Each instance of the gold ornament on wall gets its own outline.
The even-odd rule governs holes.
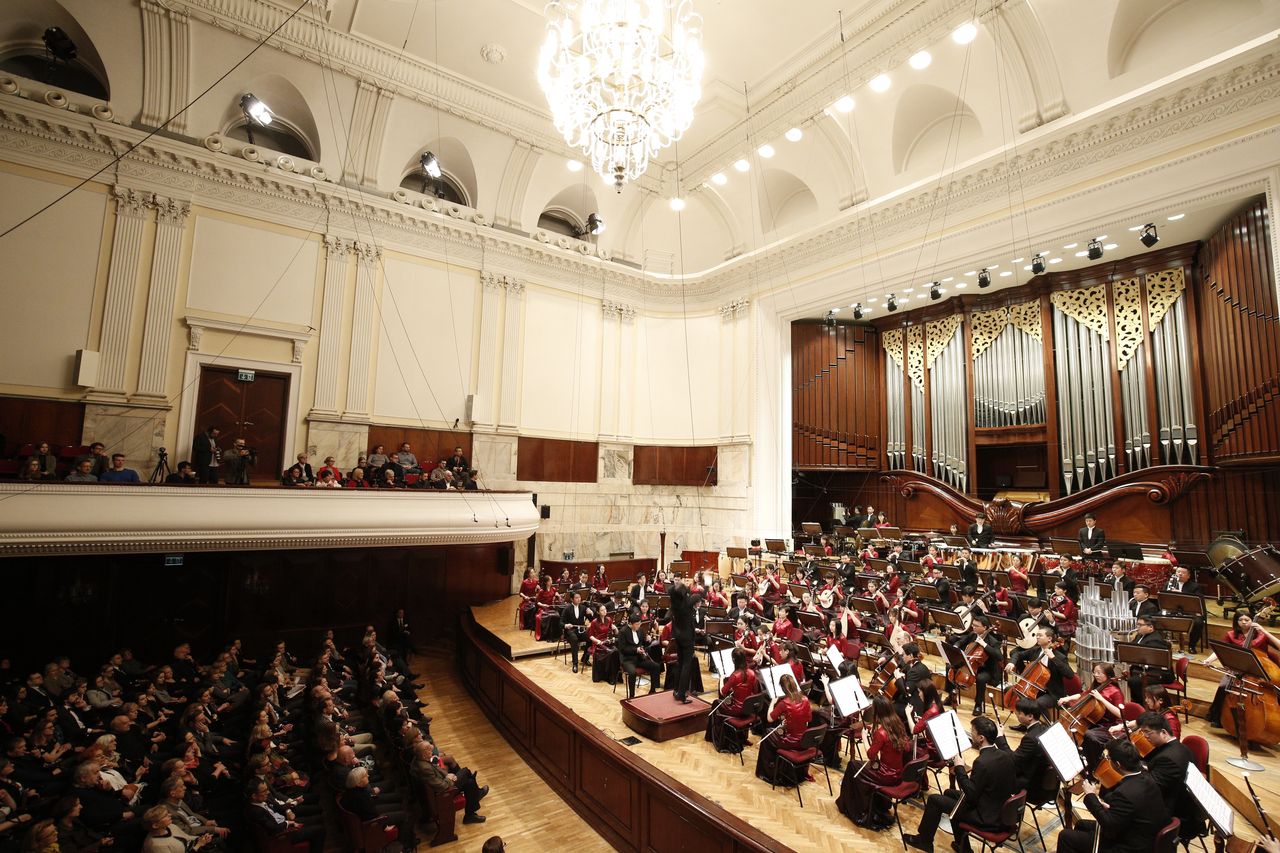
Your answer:
[[[1105,340],[1109,340],[1109,321],[1107,313],[1106,284],[1093,287],[1058,292],[1051,294],[1051,302],[1059,311],[1095,332]]]
[[[1036,301],[1027,301],[1009,307],[1009,323],[1016,327],[1037,341],[1043,343],[1040,302]]]
[[[903,353],[903,331],[900,329],[891,329],[881,334],[882,346],[886,352],[902,370],[904,362]]]
[[[1132,278],[1114,282],[1113,287],[1114,318],[1116,330],[1116,349],[1118,369],[1123,371],[1145,338],[1141,307],[1141,290],[1138,278]]]
[[[906,345],[907,371],[914,383],[923,389],[924,373],[924,328],[919,325],[912,325],[906,329]]]
[[[975,312],[971,315],[972,342],[971,351],[971,357],[975,359],[989,348],[1005,329],[1009,322],[1009,308],[1002,307],[991,311]]]
[[[1148,307],[1148,322],[1151,329],[1155,328],[1167,312],[1179,299],[1185,288],[1184,274],[1182,268],[1176,268],[1147,274],[1146,279]]]
[[[962,315],[954,314],[940,320],[927,323],[927,346],[926,361],[927,367],[931,370],[935,361],[952,340],[961,325]]]

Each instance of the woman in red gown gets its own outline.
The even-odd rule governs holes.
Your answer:
[[[891,786],[899,783],[910,752],[910,739],[891,702],[883,696],[875,696],[869,711],[864,713],[866,729],[872,732],[866,754],[867,762],[853,761],[846,770],[837,801],[837,808],[859,826],[879,830],[893,825],[893,816],[887,812],[874,812],[875,803],[874,790],[876,786]]]
[[[730,605],[726,596],[725,596],[721,582],[717,580],[712,584],[711,589],[705,594],[704,603],[709,607],[717,607],[726,608]]]
[[[780,730],[769,736],[761,743],[755,772],[757,776],[767,781],[775,781],[777,752],[781,749],[794,749],[799,745],[812,720],[812,709],[808,698],[800,692],[796,678],[785,674],[779,682],[784,695],[773,700],[766,716],[771,723],[781,721]]]
[[[1054,585],[1054,592],[1050,599],[1046,612],[1057,629],[1060,637],[1074,637],[1077,626],[1077,606],[1067,593],[1066,581],[1060,580]]]
[[[535,598],[537,609],[534,621],[534,628],[535,638],[541,640],[555,640],[559,635],[559,618],[556,608],[558,594],[552,585],[552,580],[550,576],[545,576],[541,587],[538,591]]]
[[[1280,641],[1258,623],[1254,622],[1252,613],[1246,610],[1238,610],[1233,621],[1233,628],[1224,635],[1224,642],[1240,648],[1246,648],[1246,639],[1249,639],[1248,649],[1255,651],[1266,651],[1270,645],[1280,649]],[[1230,681],[1229,676],[1224,676],[1220,683],[1211,705],[1207,718],[1212,725],[1220,725],[1221,712],[1225,699],[1225,691]],[[1204,666],[1213,666],[1218,660],[1217,655],[1212,653],[1204,661]],[[1253,634],[1252,638],[1247,638],[1252,628]]]
[[[604,593],[608,591],[609,587],[609,582],[604,565],[598,565],[592,580],[592,588],[597,592]]]
[[[911,704],[907,705],[908,721],[911,725],[911,735],[915,740],[917,756],[927,754],[931,760],[937,757],[937,751],[927,733],[927,721],[942,714],[945,710],[938,690],[932,679],[920,682],[918,689],[923,711],[917,716]]]
[[[533,570],[530,568],[525,570],[519,592],[522,599],[519,606],[522,628],[533,631],[536,609],[536,598],[539,588],[538,582],[534,576]]]
[[[1105,746],[1112,736],[1107,729],[1122,721],[1122,709],[1125,703],[1124,697],[1116,681],[1114,667],[1108,663],[1098,663],[1092,669],[1093,682],[1089,693],[1101,701],[1105,709],[1105,713],[1101,720],[1089,728],[1084,735],[1083,750],[1087,767],[1091,771],[1096,768],[1102,757]],[[1077,694],[1063,697],[1058,703],[1061,708],[1068,708],[1077,703],[1085,694]]]
[[[735,648],[731,656],[735,670],[723,680],[719,688],[719,695],[723,700],[714,714],[709,715],[705,739],[709,742],[715,743],[713,726],[722,724],[716,717],[733,718],[742,716],[745,703],[749,698],[760,692],[760,685],[756,672],[748,667],[749,654],[741,648]],[[740,747],[748,745],[747,732],[742,729]]]
[[[613,641],[613,623],[609,616],[609,612],[606,604],[600,604],[595,612],[596,616],[588,625],[587,638],[591,648],[593,664],[592,682],[613,681],[618,667],[618,661]]]

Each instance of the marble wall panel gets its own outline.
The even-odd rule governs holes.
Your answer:
[[[144,481],[148,479],[157,461],[157,452],[164,444],[164,436],[169,410],[165,409],[128,407],[91,403],[85,405],[83,427],[83,443],[87,445],[95,441],[103,442],[109,454],[120,452],[126,455],[126,466],[135,470]],[[179,461],[190,458],[190,448],[167,448],[169,465],[175,470]]]

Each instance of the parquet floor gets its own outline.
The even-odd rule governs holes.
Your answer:
[[[439,849],[475,853],[491,835],[501,835],[510,851],[573,851],[577,853],[595,853],[613,848],[534,772],[490,723],[462,684],[451,654],[416,654],[413,661],[414,669],[423,675],[422,698],[431,704],[426,710],[432,717],[432,735],[442,749],[457,756],[461,763],[477,771],[480,783],[492,786],[482,805],[481,812],[488,818],[484,824],[463,825],[460,815],[457,821],[458,841]],[[420,850],[428,850],[424,842]]]

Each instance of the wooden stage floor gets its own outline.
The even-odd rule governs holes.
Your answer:
[[[637,759],[654,765],[748,822],[774,836],[782,847],[800,851],[836,851],[850,848],[896,850],[902,849],[894,829],[879,833],[859,828],[836,810],[835,803],[842,777],[841,771],[831,770],[832,795],[818,767],[814,782],[804,784],[804,809],[799,808],[794,789],[774,789],[754,776],[755,743],[744,751],[745,766],[733,755],[718,754],[700,733],[658,744],[641,738],[631,749]],[[524,630],[523,655],[515,662],[517,667],[604,734],[618,741],[633,734],[623,724],[619,700],[625,696],[621,685],[616,693],[608,683],[593,684],[588,667],[574,675],[566,662],[527,648],[531,644],[548,653],[555,644],[534,642]],[[1225,762],[1238,751],[1221,729],[1211,729],[1205,720],[1192,716],[1183,733],[1204,736],[1210,745],[1211,780],[1237,809],[1237,831],[1241,838],[1256,840],[1261,822],[1246,795],[1240,771]],[[1280,750],[1257,750],[1250,755],[1266,769],[1250,776],[1267,812],[1280,815]],[[478,622],[495,635],[507,628],[514,630],[514,599],[474,610]],[[1040,815],[1048,850],[1056,849],[1057,816],[1050,812]],[[921,817],[920,805],[907,803],[900,811],[905,831],[912,832]],[[1029,816],[1023,826],[1022,842],[1030,848],[1039,849],[1039,842]],[[705,655],[699,656],[704,683],[713,693],[716,680],[705,667]],[[1196,683],[1192,693],[1212,696],[1214,684]],[[968,721],[972,702],[967,699],[959,716]],[[1008,731],[1009,744],[1016,749],[1020,735]],[[932,658],[929,665],[938,670],[942,662]],[[950,842],[939,836],[939,850]],[[485,625],[485,619],[500,619],[496,624]]]

